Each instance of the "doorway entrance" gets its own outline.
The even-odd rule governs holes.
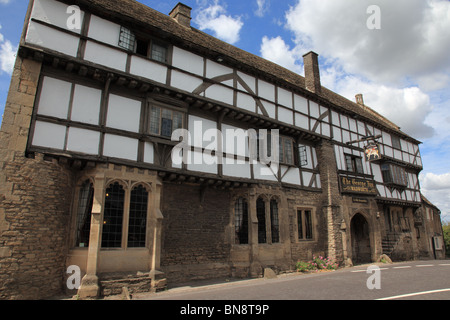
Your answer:
[[[360,214],[356,214],[353,218],[351,222],[351,233],[352,255],[352,260],[353,264],[359,264],[368,263],[372,262],[371,256],[371,252],[369,230],[369,226],[367,220]]]

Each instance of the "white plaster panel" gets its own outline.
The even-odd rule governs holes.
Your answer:
[[[358,133],[364,136],[366,135],[366,130],[363,122],[359,121],[357,121],[357,123]]]
[[[34,134],[32,143],[34,146],[45,147],[63,150],[65,141],[66,127],[64,126],[54,124],[40,121],[36,121],[35,126]]]
[[[335,156],[337,164],[337,166],[338,170],[342,170],[342,164],[340,158],[340,147],[336,145],[334,146],[335,152]]]
[[[321,185],[320,174],[317,174],[316,177],[316,186],[317,188],[321,188],[322,187]]]
[[[237,74],[245,83],[252,91],[251,93],[255,94],[256,92],[256,79],[253,77],[238,71]],[[238,89],[240,90],[247,91],[246,87],[245,89],[238,81]]]
[[[226,176],[251,179],[251,168],[249,162],[242,161],[236,160],[237,159],[226,157],[228,158],[223,158],[223,175]]]
[[[86,45],[85,54],[84,59],[91,62],[122,71],[125,71],[126,67],[127,55],[126,53],[119,50],[116,50],[106,46],[90,41],[88,41]]]
[[[239,92],[237,94],[237,107],[243,109],[253,112],[257,111],[256,110],[256,104],[255,100],[252,96]]]
[[[394,158],[398,160],[402,160],[402,152],[400,150],[394,149]]]
[[[298,168],[290,167],[292,168],[284,168],[284,166],[282,166],[282,171],[286,173],[282,179],[282,182],[291,184],[300,185],[301,185],[300,176],[300,172]],[[287,169],[288,171],[286,172],[285,170]]]
[[[291,110],[286,109],[282,107],[278,107],[278,120],[289,124],[293,125],[293,111]]]
[[[316,119],[320,117],[319,109],[319,105],[316,103],[312,101],[309,102],[310,108],[310,116],[316,118]]]
[[[304,115],[299,113],[295,113],[295,125],[303,129],[309,130],[309,119],[308,117]]]
[[[214,62],[210,60],[207,60],[206,73],[206,77],[211,79],[215,77],[226,75],[233,73],[233,69],[227,67],[218,63]],[[231,84],[232,86],[232,81]]]
[[[272,102],[275,102],[275,86],[271,84],[261,80],[258,80],[258,94],[259,96]]]
[[[331,134],[330,125],[326,123],[322,123],[322,134],[328,137],[331,137]]]
[[[388,133],[384,132],[382,132],[382,136],[383,142],[385,145],[392,146],[391,137]]]
[[[350,118],[349,121],[350,126],[350,130],[353,132],[357,132],[357,127],[356,120]]]
[[[389,157],[393,157],[393,149],[391,147],[385,146],[384,147],[384,155]]]
[[[212,85],[207,89],[205,93],[205,97],[225,103],[230,105],[234,105],[233,104],[234,91],[233,90],[222,85]]]
[[[341,130],[337,127],[333,126],[333,136],[334,140],[341,142],[342,142]]]
[[[131,99],[111,94],[109,97],[107,119],[106,124],[108,127],[120,129],[133,132],[139,132],[140,119],[141,109],[141,101]]]
[[[377,184],[376,186],[379,193],[381,197],[386,197],[386,191],[384,186],[382,185]]]
[[[248,138],[246,130],[232,126],[224,124],[222,124],[222,129],[223,143],[222,147],[224,152],[231,155],[245,156],[249,156],[249,147]]]
[[[261,101],[268,114],[269,117],[273,119],[275,119],[276,111],[276,105],[272,103],[265,101]],[[259,114],[263,114],[261,110],[260,111],[258,107],[258,112]]]
[[[339,114],[333,111],[331,111],[331,116],[333,125],[338,126],[336,127],[340,127],[340,119]]]
[[[138,144],[138,140],[136,139],[115,135],[109,134],[105,134],[105,138],[104,145],[103,155],[107,157],[111,157],[129,160],[137,161]]]
[[[340,115],[341,128],[348,129],[349,129],[348,121],[348,117],[344,116],[345,115]]]
[[[121,26],[117,24],[107,20],[98,17],[92,14],[90,21],[88,36],[89,37],[97,40],[114,46],[118,46],[120,35]]]
[[[67,25],[67,21],[73,14],[72,10],[67,13],[68,5],[58,1],[50,0],[35,0],[34,3],[31,18],[45,22],[76,33],[80,33],[82,28],[76,29],[69,29]],[[80,24],[82,23],[84,16],[84,12],[80,10]]]
[[[154,162],[154,148],[153,143],[147,142],[145,142],[144,147],[144,162],[147,163],[153,164]]]
[[[44,77],[43,82],[43,86],[41,91],[38,110],[38,114],[43,115],[52,116],[63,119],[67,119],[68,114],[68,110],[72,85],[71,83],[64,81],[48,77]]]
[[[173,47],[173,52],[172,65],[177,68],[199,75],[199,76],[203,76],[204,62],[203,58],[190,52],[181,49],[177,47]]]
[[[157,82],[165,84],[167,77],[167,67],[162,65],[136,56],[132,56],[130,66],[130,73],[139,76],[156,81]]]
[[[67,143],[67,150],[70,151],[85,153],[85,154],[98,155],[100,137],[100,133],[95,131],[82,129],[78,128],[70,127],[69,129]]]
[[[303,113],[307,115],[309,114],[308,109],[308,101],[306,98],[294,94],[294,102],[295,110],[296,110]]]
[[[171,79],[171,86],[191,93],[200,86],[203,82],[201,79],[189,75],[175,70],[172,70]]]
[[[101,90],[79,85],[75,85],[73,101],[72,109],[71,120],[91,124],[98,125],[99,121],[99,116],[101,100],[102,92]]]
[[[278,104],[280,104],[289,108],[292,108],[293,101],[291,92],[281,88],[278,88]]]
[[[307,187],[309,186],[313,177],[313,173],[304,171],[302,172],[303,184],[306,188]]]
[[[188,151],[188,162],[187,169],[193,171],[201,172],[205,173],[216,174],[218,173],[217,165],[218,161],[216,156],[212,156],[207,152],[194,152]]]
[[[275,165],[271,167],[266,166],[268,165],[263,164],[258,161],[255,161],[255,163],[253,167],[254,178],[259,180],[278,181],[277,176],[278,168],[279,167]]]
[[[31,21],[29,25],[26,37],[26,42],[43,47],[74,57],[76,57],[78,49],[79,42],[79,38],[62,32],[43,25],[41,25],[35,22]]]
[[[217,139],[215,140],[216,144],[210,145],[215,142],[213,141],[215,136],[211,136],[211,141],[205,141],[207,131],[210,130],[209,132],[213,134],[217,131],[217,122],[213,121],[190,115],[189,118],[189,130],[191,137],[191,145],[197,147],[205,148],[208,146],[217,148]]]

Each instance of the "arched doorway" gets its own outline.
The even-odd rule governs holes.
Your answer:
[[[353,218],[351,222],[351,233],[352,255],[352,260],[353,264],[359,264],[368,263],[372,262],[371,256],[371,252],[369,230],[369,226],[367,220],[360,214],[356,214]]]

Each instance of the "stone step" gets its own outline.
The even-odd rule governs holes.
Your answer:
[[[150,292],[151,288],[151,279],[148,273],[140,273],[138,274],[107,274],[99,276],[101,295],[103,296],[118,295],[122,294],[124,287],[131,294],[135,293],[139,293]]]

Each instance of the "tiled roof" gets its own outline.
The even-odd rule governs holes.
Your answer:
[[[76,3],[107,18],[109,17],[116,21],[121,20],[138,28],[151,30],[164,38],[169,39],[172,43],[184,46],[186,48],[212,55],[226,57],[227,61],[243,66],[243,70],[247,69],[256,71],[280,83],[284,82],[289,85],[294,87],[306,93],[305,78],[298,74],[269,61],[224,42],[192,27],[188,28],[181,25],[168,15],[159,12],[143,4],[133,0],[72,0],[71,4]],[[399,127],[367,106],[362,106],[332,91],[322,87],[321,92],[315,96],[328,101],[334,105],[348,112],[358,115],[398,134],[402,137],[420,144],[420,142],[402,132]]]

